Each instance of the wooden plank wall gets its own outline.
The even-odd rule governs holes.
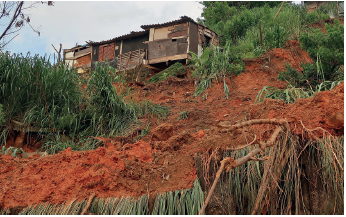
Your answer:
[[[195,53],[196,55],[198,52],[198,42],[199,44],[198,36],[199,38],[198,33],[198,26],[195,24],[191,22],[190,21],[189,42],[189,51],[191,51]]]
[[[118,60],[117,69],[120,70],[126,70],[133,69],[138,65],[141,63],[143,63],[143,59],[145,58],[145,51],[144,49],[140,49],[138,50],[132,51],[122,54],[118,55]]]

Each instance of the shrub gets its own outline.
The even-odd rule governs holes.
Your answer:
[[[123,134],[128,130],[132,131],[137,123],[137,118],[148,114],[163,118],[169,113],[169,107],[158,105],[148,101],[137,103],[127,100],[125,95],[118,95],[115,89],[112,85],[112,80],[107,63],[103,66],[96,66],[94,71],[90,72],[90,79],[86,83],[86,88],[82,89],[79,85],[81,81],[75,71],[69,69],[63,65],[57,67],[53,67],[47,58],[37,56],[31,57],[29,53],[25,58],[21,55],[16,55],[0,54],[0,105],[2,105],[0,109],[0,143],[4,143],[11,127],[1,126],[1,122],[8,121],[11,119],[22,122],[27,126],[31,126],[41,128],[51,128],[50,121],[52,123],[55,133],[45,132],[44,148],[53,153],[64,148],[73,146],[74,150],[78,150],[82,148],[89,149],[97,146],[93,143],[83,143],[83,137],[103,135]],[[73,138],[71,142],[62,142],[62,138],[61,133]],[[49,114],[50,120],[48,119],[47,110]]]
[[[328,34],[322,32],[317,29],[311,32],[303,33],[299,39],[299,41],[301,44],[302,48],[308,52],[310,56],[314,61],[318,62],[318,68],[316,67],[316,73],[322,72],[324,79],[332,81],[337,79],[340,75],[340,66],[344,64],[344,29],[343,25],[341,25],[339,20],[335,20],[335,24],[325,24]]]

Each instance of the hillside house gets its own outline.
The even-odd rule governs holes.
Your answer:
[[[206,46],[212,44],[216,46],[219,45],[219,38],[216,33],[204,26],[199,24],[189,17],[184,16],[177,20],[160,24],[142,25],[143,31],[135,32],[104,41],[98,42],[91,42],[81,49],[81,46],[66,50],[64,50],[64,55],[65,63],[82,69],[93,68],[97,62],[102,64],[107,60],[111,66],[120,70],[127,70],[132,69],[141,64],[148,67],[153,66],[156,64],[165,63],[168,65],[168,61],[186,61],[191,57],[189,53],[191,51],[200,56]],[[78,58],[86,56],[83,60]],[[71,64],[70,60],[76,61]],[[74,57],[71,56],[73,51]]]
[[[74,47],[70,49],[64,49],[63,55],[65,63],[69,68],[73,68],[72,67],[77,69],[78,73],[84,72],[85,69],[90,69],[91,67],[91,46],[87,44],[83,45],[77,45]]]

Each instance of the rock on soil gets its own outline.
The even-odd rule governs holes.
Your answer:
[[[163,124],[157,127],[152,131],[152,135],[151,140],[154,141],[165,141],[169,139],[169,138],[173,136],[173,132],[174,128],[172,124]]]

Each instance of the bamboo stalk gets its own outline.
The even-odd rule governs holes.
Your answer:
[[[95,194],[95,192],[93,192],[90,196],[89,198],[86,206],[83,210],[81,214],[82,215],[84,215],[86,213],[90,206],[93,198],[94,198]]]
[[[279,9],[273,21],[275,21],[275,20],[277,17],[283,6],[285,2],[286,1],[283,1],[280,8]]]

